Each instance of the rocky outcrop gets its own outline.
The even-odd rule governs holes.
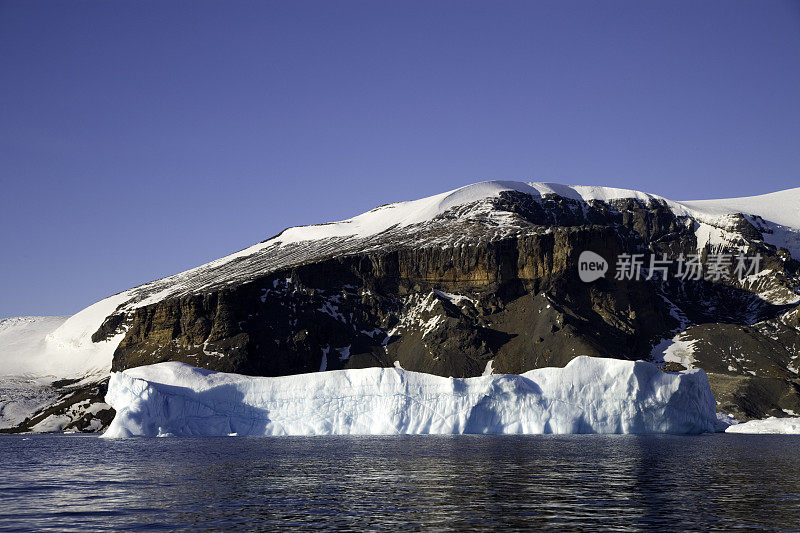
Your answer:
[[[99,381],[87,383],[75,380],[62,380],[54,382],[50,386],[55,393],[55,399],[49,404],[40,408],[16,425],[5,428],[0,428],[0,433],[13,433],[34,432],[39,433],[62,432],[96,432],[108,427],[116,414],[111,406],[105,403],[105,398],[108,382],[108,378]]]

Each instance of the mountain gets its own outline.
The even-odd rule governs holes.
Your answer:
[[[706,370],[721,411],[746,419],[800,413],[800,188],[749,198],[679,202],[632,190],[539,183],[488,181],[419,200],[388,204],[342,222],[291,228],[249,248],[191,270],[136,287],[104,300],[67,319],[10,319],[0,322],[1,422],[17,429],[64,427],[82,429],[106,425],[110,407],[99,404],[108,372],[167,361],[178,361],[213,370],[264,376],[277,376],[346,368],[401,365],[408,370],[461,378],[490,373],[520,373],[547,366],[562,367],[578,355],[651,360],[667,370],[698,367]],[[760,269],[740,278],[678,279],[677,258],[697,254],[704,272],[710,272],[720,255],[760,257]],[[640,253],[645,278],[651,259],[670,259],[667,271],[647,279],[615,279],[617,260]],[[607,262],[607,275],[587,284],[578,277],[579,256],[589,250]],[[35,383],[40,401],[19,402],[25,383]],[[32,361],[29,366],[6,365],[21,353]]]

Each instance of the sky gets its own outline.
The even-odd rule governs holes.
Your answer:
[[[277,234],[285,227],[345,219],[387,202],[416,199],[489,178],[634,188],[681,200],[755,195],[800,185],[800,0],[642,1],[414,1],[56,1],[0,0],[0,316],[67,315],[116,292],[205,263]]]

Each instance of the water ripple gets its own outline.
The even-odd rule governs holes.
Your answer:
[[[800,525],[800,455],[797,438],[786,436],[714,435],[694,437],[654,436],[550,436],[425,436],[381,437],[191,438],[106,440],[81,436],[1,436],[0,530],[234,530],[424,529],[430,531],[520,529],[556,530],[567,529],[629,531],[666,529],[703,530],[796,530]]]

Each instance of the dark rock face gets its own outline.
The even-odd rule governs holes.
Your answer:
[[[285,260],[281,268],[266,268],[243,281],[220,283],[111,316],[92,339],[98,341],[125,327],[127,334],[114,355],[113,371],[172,359],[220,371],[273,376],[346,368],[400,365],[406,369],[456,377],[479,376],[490,363],[495,373],[518,373],[543,366],[562,366],[578,355],[650,360],[653,346],[681,331],[693,344],[695,365],[709,371],[720,406],[744,418],[800,410],[797,382],[800,352],[800,330],[796,305],[771,305],[758,295],[764,290],[733,281],[614,280],[614,260],[620,253],[666,254],[670,257],[697,252],[696,221],[675,215],[665,203],[654,201],[585,202],[558,196],[538,198],[510,191],[492,200],[491,211],[465,217],[473,206],[455,207],[424,227],[390,229],[375,240],[337,251],[333,245],[311,259]],[[772,274],[757,283],[768,283],[770,290],[790,292],[797,286],[797,263],[763,242],[760,230],[740,216],[726,229],[740,240],[732,243],[762,254]],[[578,255],[589,249],[609,261],[610,273],[593,283],[582,283],[577,276]],[[730,351],[739,350],[750,362],[733,364]],[[243,258],[240,266],[256,271],[254,260]],[[492,219],[497,213],[507,218],[500,230]]]

